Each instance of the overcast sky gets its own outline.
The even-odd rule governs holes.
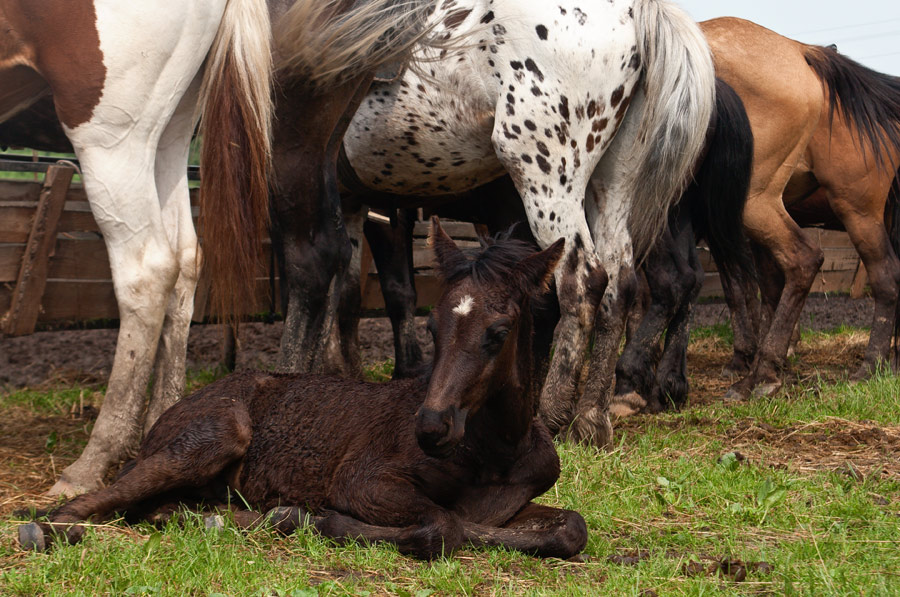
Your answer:
[[[806,43],[823,44],[836,43],[840,52],[878,71],[900,76],[900,0],[676,0],[695,20],[700,21],[722,16],[734,16],[748,19],[786,36]]]

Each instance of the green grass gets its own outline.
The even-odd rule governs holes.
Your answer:
[[[0,595],[126,594],[149,595],[483,595],[639,595],[650,589],[661,595],[900,595],[900,478],[892,464],[898,457],[890,446],[883,448],[883,466],[858,466],[858,475],[824,462],[797,460],[791,446],[771,439],[746,440],[734,432],[750,425],[768,428],[771,438],[807,436],[811,448],[828,447],[829,438],[845,429],[881,427],[888,433],[900,433],[900,379],[882,374],[868,383],[794,386],[773,398],[733,404],[717,403],[680,412],[632,420],[617,428],[616,447],[608,452],[561,443],[562,478],[541,500],[545,503],[578,509],[591,529],[585,562],[544,561],[499,549],[469,550],[429,563],[406,558],[390,546],[336,545],[305,530],[284,539],[266,531],[206,533],[198,516],[186,514],[183,522],[160,529],[116,523],[90,529],[83,544],[39,554],[19,552],[15,544],[15,521],[0,521]],[[22,405],[40,415],[69,411],[80,389],[47,392],[19,392],[0,397],[0,407]],[[691,561],[706,566],[725,557],[766,566],[750,565],[743,583],[724,576],[689,573]],[[192,385],[203,384],[219,374],[212,370],[193,376]],[[373,380],[390,375],[390,363],[370,370]],[[630,564],[617,563],[610,556],[636,556]],[[838,453],[854,459],[855,447]]]

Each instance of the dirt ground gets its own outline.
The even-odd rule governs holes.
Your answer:
[[[113,329],[42,332],[18,338],[0,338],[0,387],[44,386],[58,382],[101,383],[108,377],[113,358],[117,331]],[[835,328],[841,324],[857,327],[870,325],[872,299],[852,300],[845,296],[810,296],[800,321],[803,327],[821,331]],[[237,368],[271,368],[276,362],[282,328],[281,322],[243,324],[240,330]],[[222,328],[214,325],[196,325],[191,330],[188,352],[188,368],[195,369],[214,367],[222,360]],[[393,357],[393,346],[389,321],[385,318],[362,319],[360,327],[360,345],[364,367]],[[693,324],[705,326],[727,321],[728,312],[724,302],[710,302],[695,306]],[[419,335],[421,343],[430,351],[430,342],[424,329],[425,318],[420,318]],[[692,363],[692,370],[704,370],[713,363]],[[845,367],[852,368],[855,364],[848,362]]]
[[[0,418],[0,516],[8,516],[15,508],[44,502],[41,495],[58,476],[60,470],[76,457],[86,441],[88,430],[103,396],[88,389],[68,413],[40,416],[26,406],[7,407]],[[801,467],[838,467],[851,454],[850,474],[877,470],[900,480],[900,428],[832,421],[797,429],[779,430],[769,428],[749,420],[733,429],[727,441],[750,455],[754,446],[767,445],[766,459],[773,464]],[[23,386],[46,388],[103,383],[110,369],[115,342],[115,330],[71,330],[59,332],[42,332],[27,337],[0,339],[0,391]],[[794,380],[831,382],[847,375],[860,363],[867,338],[866,331],[842,336],[839,340],[825,336],[804,341],[793,359]],[[692,388],[691,404],[701,404],[720,399],[730,382],[721,377],[721,370],[731,356],[727,345],[716,337],[694,340],[688,353]],[[872,305],[871,300],[815,296],[809,299],[801,321],[804,328],[827,330],[842,324],[853,326],[868,326]],[[254,323],[241,326],[238,367],[269,367],[275,364],[281,330],[281,324]],[[366,319],[361,323],[360,337],[363,362],[368,366],[394,356],[389,324],[386,319]],[[211,367],[220,363],[222,332],[218,326],[195,326],[191,333],[188,360],[191,369]],[[694,321],[701,326],[727,321],[727,310],[723,303],[706,303],[695,308]],[[622,433],[639,433],[644,416],[618,422]],[[702,432],[712,432],[712,422],[694,421],[695,417],[679,417],[676,423],[700,427]],[[424,345],[426,335],[423,317],[419,331]]]

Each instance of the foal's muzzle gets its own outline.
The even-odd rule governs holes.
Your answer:
[[[416,415],[416,437],[419,445],[425,454],[431,457],[443,459],[451,456],[464,435],[467,409],[460,409],[455,406],[451,406],[443,411],[437,411],[421,406]]]

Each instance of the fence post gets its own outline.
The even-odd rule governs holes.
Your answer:
[[[59,219],[64,207],[67,193],[75,170],[68,165],[52,165],[47,170],[16,284],[12,297],[10,308],[0,323],[4,334],[13,336],[33,334],[41,308],[41,300],[45,291],[49,259],[55,247]]]

